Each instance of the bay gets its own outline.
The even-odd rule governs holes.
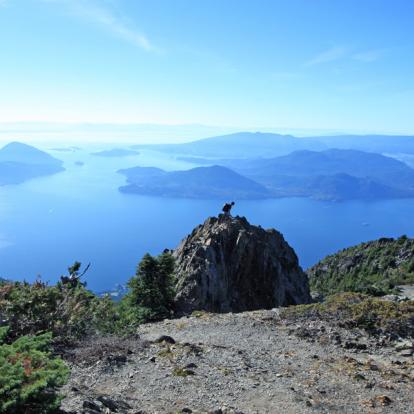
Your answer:
[[[125,178],[116,173],[117,169],[135,166],[154,166],[170,170],[191,168],[192,165],[160,153],[143,151],[137,156],[114,158],[92,156],[91,152],[101,149],[92,147],[71,151],[48,151],[54,156],[64,160],[66,171],[55,175],[31,180],[19,185],[0,187],[0,277],[32,281],[39,275],[45,280],[54,283],[76,259],[85,265],[90,262],[91,266],[85,277],[89,287],[96,291],[110,290],[118,283],[123,284],[134,274],[136,266],[145,253],[158,254],[165,248],[174,248],[196,226],[208,217],[220,213],[222,200],[195,200],[159,198],[120,193],[117,188],[125,183]],[[414,236],[414,199],[370,201],[325,202],[300,198],[236,201],[234,214],[245,216],[251,223],[280,230],[298,255],[302,267],[307,268],[328,254],[352,245],[381,237],[397,237],[403,234]]]

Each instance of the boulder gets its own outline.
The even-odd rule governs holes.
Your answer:
[[[308,280],[298,263],[298,259],[294,251],[284,239],[282,234],[273,229],[266,230],[258,226],[251,225],[244,217],[228,217],[221,215],[217,218],[212,216],[192,231],[173,252],[177,267],[177,294],[175,300],[177,312],[181,314],[188,314],[195,310],[202,310],[212,312],[237,312],[278,307],[311,302]]]

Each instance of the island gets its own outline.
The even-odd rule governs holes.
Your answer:
[[[36,177],[49,175],[64,171],[63,162],[53,157],[47,153],[27,144],[16,142],[11,142],[0,149],[0,185],[17,184]]]
[[[337,149],[330,149],[322,151],[298,150],[284,156],[269,158],[231,159],[211,159],[196,157],[186,158],[189,163],[198,163],[204,166],[184,171],[169,173],[156,168],[140,167],[120,171],[128,177],[128,184],[120,190],[124,192],[195,198],[209,198],[218,194],[226,194],[235,199],[240,190],[234,183],[243,183],[242,198],[306,197],[320,200],[339,201],[358,199],[372,200],[414,197],[414,170],[403,162],[384,155],[355,150]],[[194,189],[186,182],[194,183]],[[193,181],[196,176],[198,181]]]
[[[116,157],[122,157],[135,156],[139,155],[139,152],[135,150],[124,149],[120,148],[114,148],[116,149],[104,150],[97,152],[92,153],[91,155],[103,157],[111,157],[109,158]]]
[[[188,170],[168,172],[158,168],[152,167],[134,167],[117,171],[126,176],[128,184],[119,188],[120,192],[163,197],[172,197],[198,199],[226,199],[230,198],[245,199],[258,199],[271,197],[271,193],[262,185],[233,171],[228,168],[220,166],[212,166],[208,167],[199,167]]]

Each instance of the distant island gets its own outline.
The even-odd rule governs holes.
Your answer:
[[[51,148],[52,151],[63,152],[73,152],[81,150],[81,148],[76,146],[71,146],[69,147],[59,147]]]
[[[287,155],[293,152],[302,150],[319,151],[330,149],[351,149],[368,152],[373,152],[383,154],[414,154],[414,136],[363,135],[314,136],[310,137],[296,137],[292,135],[285,135],[261,132],[240,132],[232,134],[211,137],[180,144],[168,144],[134,145],[133,148],[140,149],[147,149],[190,157],[238,158],[268,157],[267,158]]]
[[[114,148],[116,149],[104,150],[97,152],[92,153],[91,155],[103,157],[123,157],[134,156],[139,155],[139,152],[135,150],[131,150],[119,148]]]
[[[378,154],[354,150],[331,149],[324,151],[297,151],[285,156],[267,159],[223,161],[225,165],[267,187],[276,196],[296,196],[330,200],[363,199],[372,199],[414,197],[414,170],[404,163],[393,158]]]
[[[171,197],[205,199],[226,199],[230,197],[240,199],[258,199],[271,197],[270,192],[262,185],[233,171],[228,168],[220,166],[213,166],[209,167],[199,167],[184,171],[175,171],[169,172],[153,167],[137,167],[119,170],[118,172],[126,176],[128,184],[119,188],[120,192],[165,197]]]
[[[0,185],[17,184],[36,177],[49,175],[64,171],[63,162],[36,148],[19,142],[12,142],[0,149]]]
[[[323,151],[295,151],[288,155],[273,158],[231,159],[214,160],[197,157],[187,157],[189,162],[207,165],[184,171],[166,172],[157,168],[139,167],[119,171],[128,178],[128,185],[120,188],[124,192],[175,197],[202,198],[221,197],[246,198],[306,197],[320,200],[339,201],[354,199],[372,200],[377,199],[414,197],[414,170],[404,163],[393,158],[379,154],[353,150],[330,149]]]

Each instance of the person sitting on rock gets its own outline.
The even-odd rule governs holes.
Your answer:
[[[223,212],[225,217],[230,217],[231,215],[231,210],[235,203],[233,201],[230,203],[225,203],[222,209]]]

